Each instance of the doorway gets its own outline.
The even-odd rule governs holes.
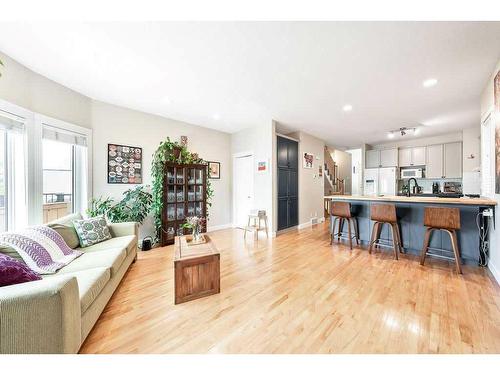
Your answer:
[[[253,209],[254,195],[254,161],[253,154],[249,153],[233,155],[233,200],[234,204],[233,209],[233,226],[240,228],[245,228],[247,224],[249,212]]]
[[[351,195],[362,195],[362,151],[359,147],[359,149],[346,150],[347,153],[351,154]]]

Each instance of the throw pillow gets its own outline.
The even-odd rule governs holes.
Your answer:
[[[84,253],[71,249],[57,232],[46,226],[38,226],[29,228],[24,231],[16,233],[10,232],[0,234],[0,245],[9,246],[15,249],[29,267],[34,271],[40,274],[51,274],[68,264],[76,258]]]
[[[75,220],[73,223],[78,235],[80,241],[80,245],[82,248],[87,247],[112,238],[106,221],[104,217],[96,217],[88,219],[80,220]]]
[[[77,233],[72,223],[67,225],[59,223],[50,223],[46,226],[53,229],[60,234],[66,243],[70,248],[74,249],[79,246],[79,238]]]
[[[31,281],[41,280],[40,275],[30,269],[27,265],[20,262],[4,254],[0,254],[0,287],[5,286],[13,285]]]

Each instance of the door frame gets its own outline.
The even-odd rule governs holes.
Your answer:
[[[247,157],[251,157],[252,165],[252,172],[254,172],[254,151],[246,151],[244,152],[240,152],[232,154],[232,177],[233,175],[232,182],[232,227],[237,229],[236,216],[236,187],[235,189],[236,179],[233,177],[235,176],[236,166],[235,160],[238,158]],[[253,185],[252,190],[253,192],[252,201],[254,201],[255,190]],[[254,184],[254,173],[252,173],[252,184]]]

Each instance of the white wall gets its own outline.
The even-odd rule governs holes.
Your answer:
[[[265,209],[269,220],[270,231],[273,232],[275,227],[273,198],[274,194],[273,181],[273,176],[275,172],[273,154],[273,142],[275,127],[274,123],[270,121],[268,124],[258,125],[245,129],[231,135],[231,160],[233,155],[247,152],[253,154],[254,158],[254,209]],[[256,164],[260,161],[266,161],[269,167],[267,173],[258,173]]]
[[[100,102],[94,101],[92,105],[92,120],[94,144],[93,161],[94,168],[93,179],[93,197],[108,196],[119,198],[124,191],[137,185],[107,184],[107,144],[112,143],[143,147],[143,184],[151,184],[151,166],[152,156],[161,141],[169,137],[173,141],[179,141],[182,134],[188,137],[188,149],[192,152],[196,152],[204,159],[210,161],[217,161],[221,163],[221,180],[211,180],[214,191],[213,203],[209,211],[209,230],[219,227],[229,225],[231,221],[231,175],[232,171],[230,154],[231,138],[229,134],[153,115]],[[150,235],[154,232],[151,217],[140,231],[142,235]]]
[[[304,227],[310,225],[313,218],[322,221],[324,217],[323,212],[324,208],[324,177],[319,175],[319,167],[321,166],[324,174],[324,149],[325,145],[324,141],[301,131],[289,134],[287,135],[299,141],[299,169],[298,173],[299,205],[299,227]],[[302,156],[304,152],[310,153],[314,155],[313,168],[309,169],[302,166]]]
[[[481,134],[481,127],[479,125],[474,127],[465,129],[463,131],[463,182],[462,180],[464,194],[480,194],[480,173],[481,157],[480,159],[481,152],[480,148],[481,148],[480,140]]]
[[[498,283],[500,283],[500,229],[499,225],[500,221],[500,207],[496,206],[496,215],[495,219],[497,227],[496,230],[491,227],[490,238],[490,257],[488,266],[495,277]],[[499,62],[488,82],[481,96],[481,118],[485,118],[487,114],[491,112],[494,108],[494,91],[493,85],[495,76],[500,70],[500,62]],[[500,194],[495,194],[494,199],[500,204]],[[497,127],[499,126],[498,119],[500,114],[496,112],[497,120]],[[492,140],[493,146],[495,141]],[[492,173],[494,174],[494,168]]]
[[[355,171],[355,173],[351,173],[352,178],[351,185],[351,195],[362,195],[363,190],[362,188],[363,184],[362,179],[362,174],[361,172],[363,168],[362,159],[362,149],[360,148],[358,149],[346,150],[351,156],[351,171]]]
[[[2,72],[2,76],[0,80],[0,98],[24,108],[41,114],[88,128],[91,128],[91,99],[34,72],[30,70],[4,54],[0,53],[0,58],[3,62]]]

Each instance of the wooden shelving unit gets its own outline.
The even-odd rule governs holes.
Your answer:
[[[176,236],[180,235],[189,234],[182,227],[188,216],[207,217],[206,197],[207,181],[207,166],[204,164],[188,164],[166,163],[165,167],[163,197],[162,225],[161,238],[161,246],[173,244]],[[206,223],[203,224],[202,232],[206,232]]]

